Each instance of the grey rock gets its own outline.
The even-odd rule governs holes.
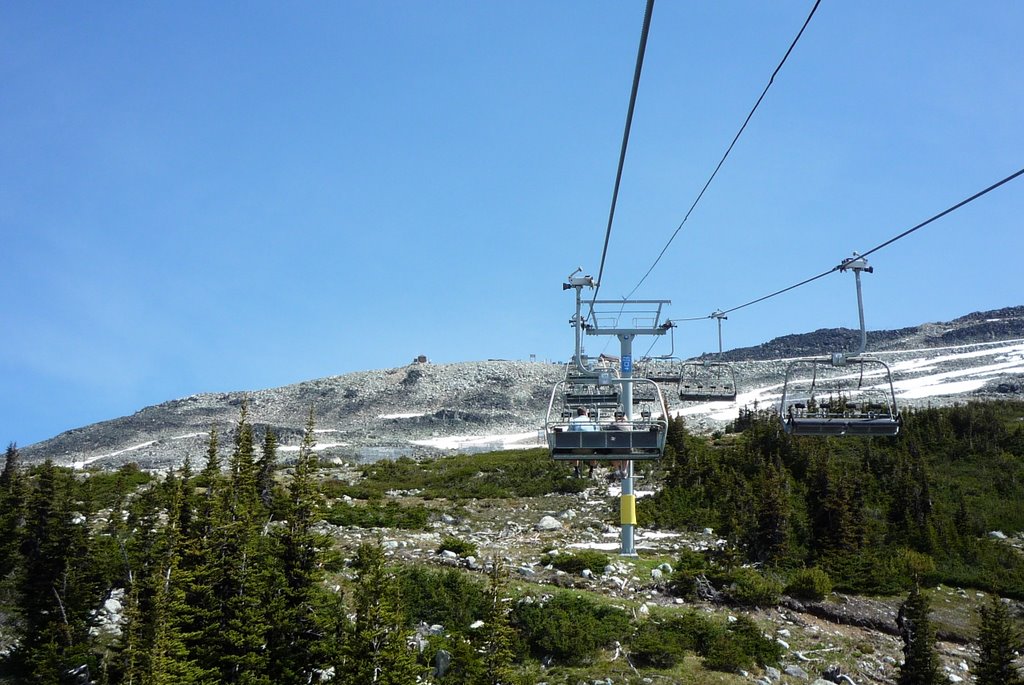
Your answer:
[[[439,649],[435,656],[435,665],[434,672],[437,678],[443,678],[448,671],[451,665],[451,654],[443,649]]]
[[[788,665],[783,668],[783,673],[791,677],[803,680],[809,680],[809,675],[804,669],[797,665]]]
[[[560,530],[562,527],[562,523],[557,519],[551,516],[544,516],[535,526],[535,530],[540,531],[549,531]]]

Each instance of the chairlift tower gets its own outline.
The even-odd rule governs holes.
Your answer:
[[[598,287],[590,276],[578,276],[582,269],[577,269],[563,285],[563,290],[574,289],[576,293],[576,312],[571,322],[575,329],[576,344],[574,362],[578,372],[596,374],[584,364],[582,356],[582,335],[617,337],[620,343],[620,378],[611,381],[622,384],[622,406],[628,422],[633,424],[633,341],[638,336],[664,336],[674,325],[669,319],[662,320],[662,310],[671,300],[593,300],[589,302],[590,312],[584,317],[582,289]],[[637,524],[634,485],[634,459],[624,454],[625,474],[621,481],[620,510],[621,535],[620,540],[620,556],[636,557],[634,533]],[[667,410],[663,419],[668,420]]]

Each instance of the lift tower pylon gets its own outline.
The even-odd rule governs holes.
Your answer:
[[[629,426],[635,426],[633,394],[633,341],[638,336],[663,336],[674,326],[670,320],[662,320],[664,306],[671,304],[671,300],[593,300],[589,302],[590,312],[584,317],[582,311],[583,301],[582,292],[585,287],[593,288],[597,285],[590,276],[578,276],[579,270],[569,276],[562,289],[574,289],[576,297],[576,313],[571,322],[575,330],[576,345],[574,359],[577,373],[597,376],[598,372],[587,367],[582,357],[582,336],[614,336],[620,341],[619,378],[602,380],[622,385],[622,408]],[[634,458],[630,450],[625,449],[614,457],[625,462],[625,473],[621,481],[620,512],[621,531],[620,556],[636,556],[634,537],[636,522],[636,513],[634,485]],[[668,422],[667,409],[662,399],[661,408],[664,415],[655,422],[650,414],[641,417],[640,425],[652,433],[661,433],[658,442],[658,457],[663,454]]]

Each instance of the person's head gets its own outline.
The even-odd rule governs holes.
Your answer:
[[[625,413],[620,411],[616,411],[614,415],[614,420],[617,422],[625,421]]]
[[[578,417],[579,416],[585,416],[587,415],[587,411],[585,407],[578,407],[576,411]]]

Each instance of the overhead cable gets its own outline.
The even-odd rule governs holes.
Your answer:
[[[776,76],[779,72],[796,45],[817,9],[821,0],[816,0],[801,28],[772,74],[767,84],[722,157],[680,223],[646,273],[626,297],[630,297],[645,281],[660,261],[700,201],[724,163],[773,83]]]
[[[635,105],[653,10],[654,0],[647,0],[641,36],[636,61],[629,103],[623,135],[615,180],[607,225],[597,281],[589,309],[588,318],[593,315],[593,310],[603,278],[603,274],[613,222],[617,200]]]
[[[1024,174],[1024,168],[1016,172],[979,192],[965,199],[953,206],[881,244],[859,255],[865,257],[879,250],[958,209],[1007,183],[1012,180]]]
[[[920,229],[980,198],[990,192],[1019,177],[1024,175],[1024,167],[1010,175],[920,223],[888,240],[864,252],[858,253],[859,257],[865,257],[886,247]],[[815,281],[843,268],[848,263],[845,261],[824,272],[800,282],[751,301],[723,311],[724,315],[761,302]],[[698,318],[712,318],[710,316]],[[684,322],[687,319],[679,319]]]

